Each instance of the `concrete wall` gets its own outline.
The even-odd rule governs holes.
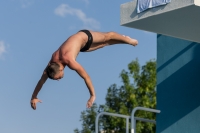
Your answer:
[[[161,113],[157,115],[157,127],[156,132],[159,133],[200,133],[200,44],[188,41],[170,37],[162,35],[158,35],[157,38],[157,109],[161,110]]]

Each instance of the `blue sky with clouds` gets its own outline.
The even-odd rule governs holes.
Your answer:
[[[75,128],[81,128],[80,115],[81,111],[86,110],[86,103],[89,97],[89,93],[83,80],[76,73],[67,68],[65,70],[65,76],[62,80],[58,81],[47,80],[38,96],[43,102],[37,105],[37,109],[35,112],[30,106],[30,99],[35,86],[39,79],[53,52],[71,35],[82,29],[87,29],[104,32],[113,31],[135,38],[139,41],[139,45],[135,47],[123,44],[119,44],[103,48],[93,52],[84,53],[80,53],[76,60],[86,69],[92,79],[96,92],[96,104],[103,104],[105,101],[105,97],[108,87],[116,82],[119,86],[122,84],[119,75],[122,69],[127,69],[127,64],[138,57],[140,63],[143,64],[148,60],[156,58],[156,34],[120,26],[120,5],[130,1],[126,0],[115,1],[113,0],[108,1],[102,0],[100,1],[84,0],[3,0],[0,3],[0,90],[0,132],[5,133],[72,133]]]

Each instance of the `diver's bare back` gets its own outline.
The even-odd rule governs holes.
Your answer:
[[[81,48],[86,44],[87,40],[87,38],[88,38],[86,34],[82,32],[79,32],[71,36],[60,46],[58,50],[54,52],[52,57],[51,62],[55,62],[59,60],[63,65],[65,65],[68,63],[66,62],[72,59],[75,60],[77,56],[80,51]]]

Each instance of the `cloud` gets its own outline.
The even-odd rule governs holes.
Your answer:
[[[34,3],[34,0],[20,0],[20,1],[22,8],[26,8],[30,6]]]
[[[3,41],[0,41],[0,58],[2,58],[4,53],[6,53],[6,49],[5,44]]]
[[[64,17],[66,17],[68,15],[74,16],[76,17],[83,22],[83,27],[86,27],[90,29],[100,29],[100,24],[99,22],[92,18],[88,18],[84,12],[82,10],[73,8],[66,4],[61,4],[60,6],[55,9],[54,13],[59,16]]]

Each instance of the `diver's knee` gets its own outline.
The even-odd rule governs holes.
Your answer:
[[[112,31],[108,32],[107,32],[105,36],[105,41],[108,41],[112,39],[114,34],[116,33]]]

